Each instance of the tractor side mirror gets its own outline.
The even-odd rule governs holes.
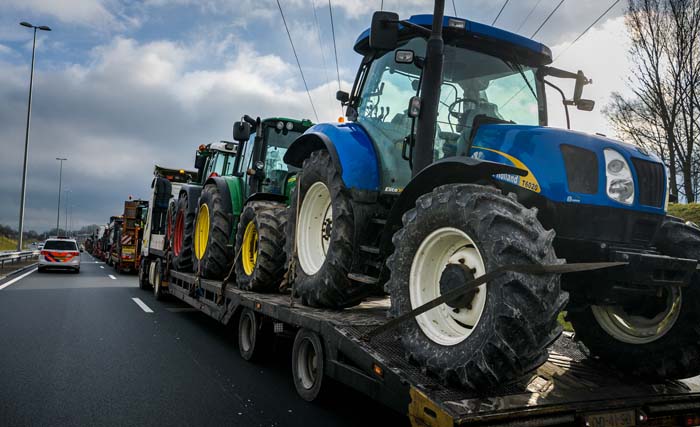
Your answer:
[[[248,122],[244,121],[234,122],[233,129],[233,139],[240,142],[245,142],[250,138],[251,130],[251,126]]]
[[[575,104],[578,110],[584,111],[588,111],[589,112],[593,110],[595,105],[595,100],[583,99],[580,98]]]
[[[369,41],[369,45],[372,50],[393,50],[396,46],[398,42],[398,34],[399,28],[398,24],[399,18],[398,14],[393,12],[377,11],[373,15],[370,30]]]
[[[349,93],[340,90],[336,92],[336,99],[342,103],[344,105],[348,103],[349,99]]]
[[[573,97],[574,103],[578,103],[581,98],[584,86],[593,82],[585,76],[580,69],[576,75],[576,81],[574,91],[574,95]]]
[[[203,169],[205,165],[207,157],[198,153],[196,155],[194,167],[198,170]]]

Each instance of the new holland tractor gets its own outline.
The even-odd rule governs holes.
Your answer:
[[[552,78],[575,78],[574,97],[563,102],[589,112],[594,102],[581,98],[583,87],[590,82],[582,72],[572,73],[550,67],[551,50],[538,42],[483,24],[444,15],[444,1],[437,1],[433,15],[418,15],[401,21],[396,13],[375,12],[370,29],[360,35],[353,49],[363,57],[351,93],[338,92],[337,98],[347,109],[348,123],[316,124],[290,146],[284,161],[300,168],[289,211],[287,238],[295,294],[308,305],[335,308],[353,306],[383,287],[390,296],[392,317],[405,314],[494,269],[513,264],[555,265],[565,262],[622,262],[627,264],[604,270],[564,275],[506,272],[485,284],[400,324],[397,330],[408,358],[445,381],[479,389],[509,382],[538,367],[547,358],[547,347],[561,334],[557,316],[565,308],[579,338],[594,355],[625,372],[638,374],[649,380],[689,377],[700,373],[700,282],[695,271],[700,252],[700,230],[666,215],[669,194],[665,167],[658,158],[639,147],[602,136],[548,127],[545,85],[555,86]]]
[[[222,141],[205,145],[200,145],[195,156],[195,167],[199,173],[196,181],[182,185],[177,199],[173,200],[169,209],[172,233],[172,264],[176,270],[188,272],[192,271],[194,258],[193,249],[193,243],[194,227],[199,199],[205,182],[211,177],[232,175],[236,160],[238,143]]]
[[[200,197],[195,228],[194,249],[199,274],[207,278],[222,278],[229,273],[234,262],[236,285],[244,289],[262,291],[273,291],[279,286],[285,271],[285,245],[286,209],[290,190],[295,180],[296,168],[291,168],[282,160],[288,146],[312,125],[308,120],[296,120],[285,118],[254,119],[246,114],[243,120],[234,124],[233,135],[241,148],[232,171],[224,175],[210,177],[205,183]]]

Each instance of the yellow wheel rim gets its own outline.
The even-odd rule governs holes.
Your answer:
[[[195,255],[198,260],[202,259],[206,251],[208,240],[210,225],[210,219],[208,206],[206,204],[202,204],[199,209],[196,221],[195,228],[194,245]]]
[[[244,234],[241,251],[241,255],[243,268],[246,275],[252,275],[256,265],[258,248],[258,233],[254,222],[252,221],[247,224]]]

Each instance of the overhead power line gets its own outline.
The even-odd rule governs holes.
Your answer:
[[[592,28],[606,15],[620,2],[620,0],[616,0],[603,12],[587,27],[563,50],[556,56],[555,60],[562,56],[565,52],[569,50],[570,47],[578,41]]]
[[[566,0],[560,0],[560,1],[557,5],[550,13],[540,25],[537,29],[530,37],[531,39],[535,37],[544,26],[554,14],[561,6],[564,2]]]
[[[331,81],[328,72],[327,62],[325,56],[325,50],[322,42],[320,24],[318,18],[317,11],[315,5],[316,0],[312,0],[312,5],[315,24],[316,26],[319,45],[319,48],[321,52],[322,59],[326,81],[327,83]],[[331,99],[333,99],[332,94],[331,95]]]
[[[329,10],[332,35],[334,51],[336,67],[338,86],[338,90],[340,91],[341,90],[340,83],[339,66],[338,61],[337,50],[336,39],[335,35],[332,8],[331,0],[329,0]]]
[[[507,5],[509,1],[510,0],[505,0],[497,15],[494,19],[491,25],[494,26],[497,21],[501,15],[503,11]]]
[[[452,0],[452,4],[454,13],[454,16],[457,17],[457,12],[455,4],[455,0]]]
[[[290,32],[279,0],[276,0],[279,9],[290,44],[298,66],[303,83],[305,88],[313,111],[317,122],[319,121],[318,115],[313,102],[308,85],[303,72]]]
[[[533,13],[537,8],[541,2],[543,0],[538,0],[535,4],[530,10],[529,12],[523,20],[515,31],[517,33],[518,33],[529,19]]]

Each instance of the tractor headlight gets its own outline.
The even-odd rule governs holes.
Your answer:
[[[614,149],[605,149],[604,154],[606,166],[606,191],[608,196],[615,201],[629,205],[633,204],[635,190],[634,183],[629,165],[622,155]]]

